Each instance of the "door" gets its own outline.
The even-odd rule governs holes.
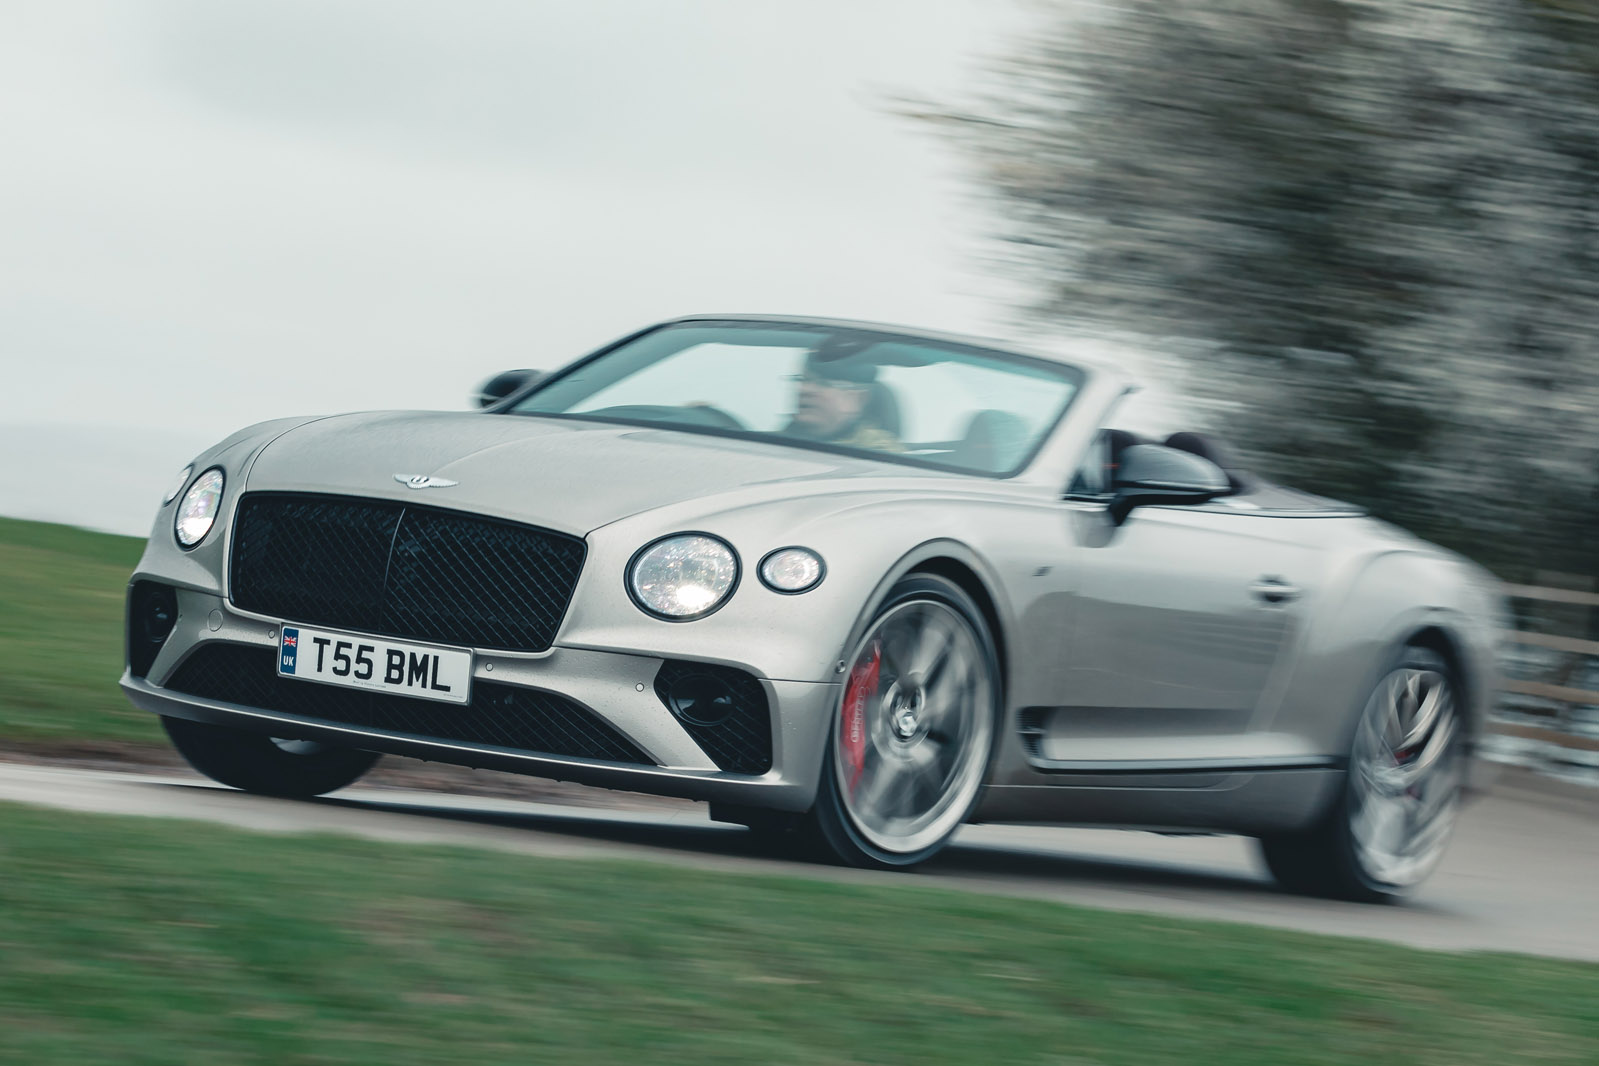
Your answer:
[[[1300,520],[1251,514],[1221,505],[1140,507],[1120,527],[1112,525],[1101,504],[1068,503],[1072,585],[1057,705],[1034,716],[1035,752],[1043,761],[1180,764],[1221,758],[1243,766],[1256,758],[1266,765],[1291,753],[1258,729],[1270,716],[1318,575],[1320,553],[1294,539],[1306,532]]]

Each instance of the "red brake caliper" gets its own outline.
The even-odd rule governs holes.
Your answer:
[[[843,700],[840,732],[845,760],[851,769],[849,789],[853,792],[863,768],[866,746],[866,711],[868,700],[875,694],[878,687],[881,657],[879,644],[873,643],[869,657],[863,662],[858,662],[851,672]]]

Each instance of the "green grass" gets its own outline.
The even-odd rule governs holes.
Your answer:
[[[193,824],[62,814],[0,804],[0,1063],[482,1063],[977,1063],[1590,1063],[1599,1044],[1599,967],[1515,957],[1433,955],[1373,944],[937,892],[905,878],[886,888],[705,874],[659,866],[536,861],[474,851],[413,848],[328,837],[283,839]],[[130,707],[118,691],[123,593],[142,541],[0,518],[0,745],[159,741],[155,719]]]
[[[61,813],[0,804],[0,1063],[380,1063],[386,1066],[450,1063],[928,1063],[1415,1064],[1591,1063],[1599,1041],[1599,967],[1513,956],[1431,954],[1366,942],[1088,910],[924,889],[912,877],[870,886],[708,873],[657,865],[541,860],[468,850],[413,847],[342,838],[265,836],[192,823]]]
[[[160,732],[154,717],[131,707],[116,685],[123,663],[122,640],[123,606],[127,581],[144,547],[141,539],[86,531],[65,526],[0,518],[0,678],[0,746],[13,742],[158,741]]]

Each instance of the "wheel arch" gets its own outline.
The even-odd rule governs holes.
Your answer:
[[[1400,545],[1352,554],[1327,574],[1327,592],[1307,622],[1292,674],[1278,707],[1277,728],[1301,731],[1306,739],[1329,755],[1344,755],[1352,738],[1359,711],[1392,658],[1408,647],[1424,648],[1442,657],[1454,673],[1468,738],[1480,737],[1496,683],[1493,644],[1456,562],[1432,550]]]
[[[1011,666],[1007,625],[1009,605],[998,577],[979,554],[962,542],[950,538],[924,542],[906,552],[890,567],[865,602],[840,654],[845,657],[863,636],[865,628],[877,614],[893,588],[899,581],[914,574],[929,574],[953,582],[975,601],[993,638],[999,668],[1000,708],[1005,709],[1010,689]]]
[[[1443,658],[1453,673],[1456,684],[1460,686],[1461,705],[1468,709],[1477,706],[1479,694],[1474,687],[1476,683],[1467,655],[1463,638],[1444,623],[1436,620],[1431,620],[1412,632],[1405,642],[1406,646],[1414,646],[1431,650]],[[1482,725],[1475,714],[1467,713],[1461,717],[1468,731],[1467,738],[1468,749],[1477,743]]]
[[[995,599],[982,578],[970,565],[951,555],[938,555],[917,563],[904,575],[929,574],[945,578],[958,586],[972,598],[982,613],[993,640],[1000,669],[1001,704],[1007,691],[1010,671],[1006,635]]]

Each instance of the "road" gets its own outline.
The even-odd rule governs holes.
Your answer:
[[[480,847],[548,857],[629,858],[748,873],[774,872],[865,883],[904,883],[1384,940],[1430,949],[1513,951],[1599,962],[1599,917],[1593,912],[1599,865],[1599,800],[1543,791],[1529,785],[1501,789],[1468,807],[1446,861],[1415,899],[1398,906],[1357,905],[1297,898],[1276,892],[1247,841],[1223,837],[1168,837],[1119,831],[1003,826],[965,826],[953,845],[919,873],[901,874],[837,869],[762,856],[742,829],[709,822],[703,805],[621,797],[602,807],[445,795],[433,792],[357,787],[314,802],[275,800],[213,786],[197,777],[143,775],[0,762],[0,799],[84,811],[200,819],[271,833],[330,831],[392,841]]]

